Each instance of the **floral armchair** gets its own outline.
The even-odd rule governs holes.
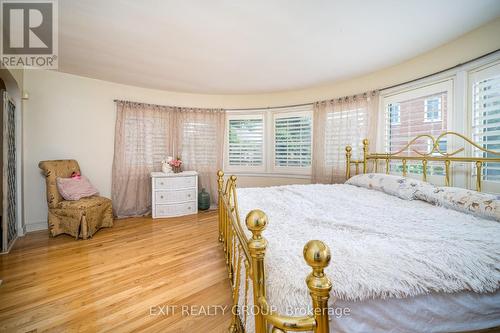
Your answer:
[[[113,227],[113,222],[112,203],[110,199],[98,196],[93,196],[74,201],[66,201],[60,194],[57,187],[56,182],[57,177],[69,178],[73,172],[79,172],[80,168],[76,160],[52,160],[50,161],[40,161],[39,168],[43,170],[46,177],[46,184],[48,208],[48,225],[51,236],[56,236],[62,233],[69,234],[77,239],[80,238],[86,239],[91,236],[98,230],[103,227]]]

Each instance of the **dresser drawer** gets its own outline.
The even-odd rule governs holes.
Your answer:
[[[155,188],[158,189],[172,189],[187,188],[191,188],[196,186],[196,177],[194,176],[187,176],[185,177],[173,177],[155,178]]]
[[[155,207],[156,213],[156,217],[167,217],[184,215],[193,214],[197,212],[197,206],[196,201],[187,202],[169,205],[170,204],[157,204]]]
[[[155,201],[157,204],[161,204],[181,202],[191,201],[196,199],[196,189],[192,188],[193,189],[177,190],[170,191],[160,190],[154,193],[155,197]]]

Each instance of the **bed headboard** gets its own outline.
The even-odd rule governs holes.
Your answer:
[[[481,175],[483,167],[485,163],[500,163],[500,152],[486,149],[477,143],[461,134],[454,132],[444,132],[437,137],[427,134],[417,136],[411,140],[403,147],[398,151],[391,153],[369,153],[369,143],[367,139],[362,140],[363,148],[363,160],[352,160],[352,147],[348,145],[345,149],[346,153],[346,177],[348,180],[351,176],[351,169],[354,165],[356,175],[360,173],[360,165],[362,168],[362,172],[367,173],[370,160],[374,167],[374,172],[378,172],[380,162],[385,161],[385,174],[390,173],[390,161],[401,161],[402,165],[402,173],[405,177],[408,172],[408,161],[420,161],[422,168],[422,179],[427,182],[428,172],[428,162],[442,162],[444,167],[445,186],[450,186],[450,165],[453,163],[475,163],[476,175]],[[449,137],[463,139],[464,143],[463,146],[450,153],[441,151],[441,144],[445,142],[450,142]],[[428,151],[423,152],[415,148],[422,139],[426,139],[430,146]],[[482,177],[477,176],[476,179],[476,190],[481,192],[481,185]],[[470,156],[463,156],[466,149],[467,143],[471,148]],[[413,154],[404,154],[410,149]],[[474,149],[478,156],[474,156],[473,149]]]

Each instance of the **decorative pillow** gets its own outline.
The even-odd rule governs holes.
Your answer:
[[[56,180],[58,190],[62,197],[66,200],[75,201],[85,197],[89,197],[98,194],[98,190],[94,187],[86,177],[80,175],[80,178],[73,177],[71,178],[64,178],[58,177]]]
[[[416,194],[416,198],[441,206],[455,210],[471,214],[480,217],[500,221],[500,195],[489,194],[461,188],[451,187],[436,187],[433,189],[419,189]]]
[[[415,199],[415,194],[419,188],[434,187],[430,184],[425,182],[410,178],[395,175],[391,175],[375,173],[369,173],[357,175],[347,180],[346,184],[348,184],[375,190],[381,191],[388,194],[393,195],[405,200],[411,200]]]

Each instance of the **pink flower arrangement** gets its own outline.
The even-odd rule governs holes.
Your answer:
[[[172,160],[168,162],[170,166],[178,168],[182,165],[182,161],[178,156],[177,158]]]

